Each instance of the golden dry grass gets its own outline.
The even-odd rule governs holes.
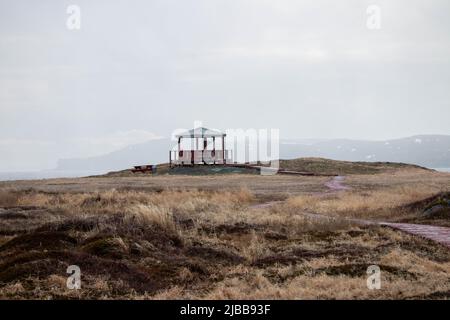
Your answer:
[[[382,219],[398,219],[410,214],[404,207],[412,203],[421,201],[437,194],[450,191],[450,175],[439,173],[428,172],[421,170],[404,170],[396,172],[373,175],[355,175],[346,177],[344,184],[352,188],[349,190],[320,196],[312,195],[301,195],[290,197],[287,201],[287,205],[300,210],[317,213],[350,217]]]
[[[172,214],[167,208],[150,205],[139,204],[133,206],[128,209],[125,217],[126,221],[136,223],[143,225],[156,225],[168,231],[168,232],[176,230],[176,225],[173,218]]]
[[[446,298],[450,289],[450,253],[448,249],[422,239],[380,227],[357,226],[341,216],[377,218],[395,214],[397,209],[447,188],[449,177],[431,174],[415,177],[413,172],[384,175],[351,176],[345,181],[353,190],[324,196],[324,178],[296,177],[298,186],[292,177],[251,177],[250,183],[243,177],[225,177],[223,182],[215,181],[215,186],[209,179],[181,177],[182,188],[170,188],[152,184],[152,189],[134,188],[99,188],[97,179],[94,188],[87,179],[58,182],[55,187],[48,182],[29,189],[7,187],[3,189],[0,199],[0,297],[14,299],[57,299],[61,298],[114,299],[303,299],[373,299]],[[65,287],[66,269],[69,264],[79,264],[82,270],[82,290],[70,291]],[[289,185],[288,200],[272,207],[254,208],[253,204],[264,199],[279,198],[271,195],[284,185]],[[366,268],[373,264],[380,265],[382,272],[382,290],[368,290]],[[304,212],[313,212],[334,215],[331,219],[316,218]],[[53,187],[64,191],[52,192]],[[181,180],[170,180],[175,185]],[[75,181],[81,185],[70,185]]]
[[[0,206],[4,207],[8,207],[16,205],[18,200],[18,194],[13,192],[9,190],[0,190]]]

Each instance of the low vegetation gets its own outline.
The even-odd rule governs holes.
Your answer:
[[[319,158],[297,158],[299,159],[280,160],[280,167],[287,170],[305,172],[309,172],[317,174],[335,174],[339,175],[360,174],[373,174],[402,169],[414,169],[427,171],[427,169],[418,166],[400,163],[384,162],[358,162],[342,161]]]
[[[442,192],[444,187],[438,189],[428,186],[411,185],[413,186],[398,186],[369,191],[351,190],[344,193],[339,193],[327,195],[320,197],[312,195],[302,195],[290,198],[287,202],[288,205],[299,209],[311,212],[344,217],[393,220],[400,219],[410,214],[418,215],[426,209],[425,203],[419,204],[426,199]],[[418,203],[412,207],[413,203]]]
[[[296,159],[287,159],[279,161],[279,168],[283,170],[322,175],[336,175],[373,174],[408,169],[428,171],[427,169],[414,165],[400,163],[382,162],[360,162],[340,161],[321,158],[298,158]],[[159,175],[213,175],[236,174],[257,175],[261,172],[255,168],[245,167],[221,166],[207,165],[209,166],[177,167],[170,168],[168,163],[158,164],[154,174],[148,172],[146,173],[138,172],[134,173],[129,169],[120,171],[110,172],[104,175],[96,176],[97,177],[129,177]],[[265,163],[255,163],[255,165],[268,165]]]
[[[363,191],[328,192],[323,186],[326,177],[269,177],[234,175],[212,180],[208,177],[177,177],[107,178],[54,180],[24,184],[7,182],[0,187],[0,297],[15,299],[63,299],[72,298],[95,299],[254,299],[310,299],[421,298],[425,299],[446,298],[450,297],[450,251],[446,247],[383,227],[359,225],[344,218],[353,217],[403,219],[413,214],[411,205],[437,192],[443,192],[448,184],[448,176],[429,176],[423,179],[425,186],[410,185],[411,174],[390,174],[392,185],[386,189],[381,175],[360,175],[348,180],[351,186],[360,185]],[[382,290],[369,290],[366,285],[367,267],[373,264],[379,265],[382,271]],[[79,265],[82,273],[82,290],[69,290],[66,286],[68,265]],[[270,206],[258,206],[262,201],[287,200]],[[318,213],[332,216],[324,220]],[[280,186],[285,186],[284,194],[279,193]]]

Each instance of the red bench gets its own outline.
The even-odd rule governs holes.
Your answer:
[[[134,168],[130,170],[134,173],[137,172],[141,172],[143,173],[148,172],[153,173],[154,170],[152,165],[142,165],[138,166],[134,166]]]

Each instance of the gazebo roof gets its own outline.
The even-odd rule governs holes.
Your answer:
[[[210,129],[202,127],[198,127],[179,134],[175,135],[175,137],[180,138],[201,138],[220,137],[224,137],[227,135],[226,134],[217,130]]]

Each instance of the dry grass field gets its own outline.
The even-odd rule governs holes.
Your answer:
[[[349,172],[344,183],[352,189],[336,192],[324,186],[330,177],[234,175],[206,176],[176,176],[172,175],[117,177],[102,177],[4,182],[0,182],[0,298],[13,299],[320,299],[444,299],[450,297],[450,249],[433,242],[384,227],[360,225],[345,218],[354,217],[376,220],[403,221],[450,226],[449,216],[424,217],[421,212],[436,195],[450,192],[450,175],[411,167],[393,167],[375,172]],[[80,291],[66,288],[66,270],[68,265],[79,265],[82,274]],[[381,267],[381,290],[369,290],[366,285],[367,267],[374,264]],[[257,204],[276,201],[271,207]],[[328,215],[328,220],[314,214]]]

